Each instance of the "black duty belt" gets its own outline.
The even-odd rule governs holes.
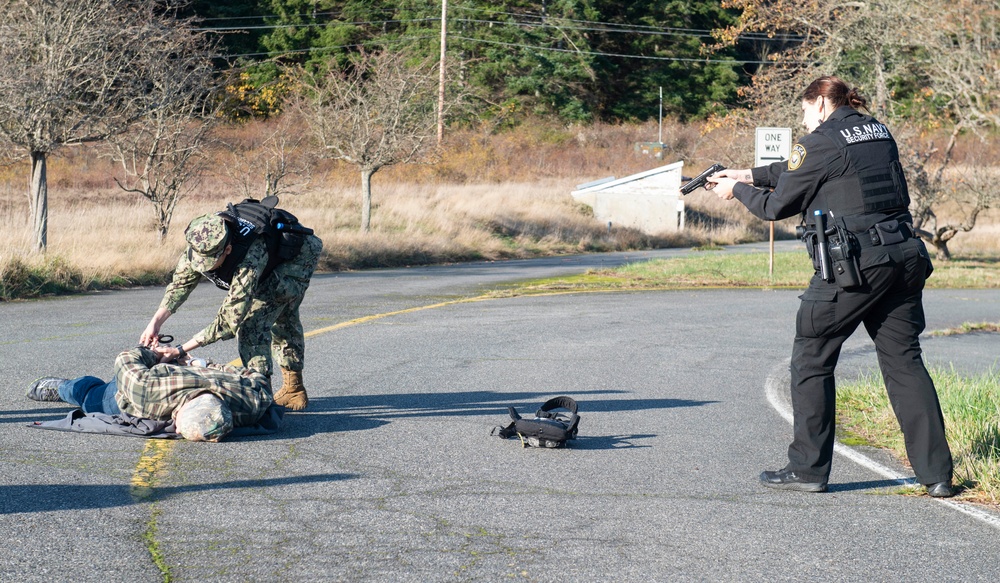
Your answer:
[[[907,223],[894,220],[878,223],[871,228],[866,232],[854,234],[862,248],[896,244],[907,240],[915,236],[911,225]]]

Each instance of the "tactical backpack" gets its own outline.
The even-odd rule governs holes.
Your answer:
[[[267,245],[268,261],[260,279],[265,280],[277,266],[298,255],[306,236],[313,234],[313,230],[302,226],[294,215],[283,209],[275,208],[280,200],[275,196],[269,196],[260,201],[248,198],[237,204],[229,203],[226,210],[215,213],[228,224],[229,236],[227,243],[233,246],[231,253],[219,268],[205,275],[222,289],[229,289],[235,270],[245,257],[251,244],[259,237],[264,237]]]
[[[512,406],[507,408],[512,421],[508,426],[499,429],[498,435],[504,439],[518,436],[521,440],[523,447],[533,447],[556,448],[565,446],[567,441],[576,438],[578,429],[579,420],[577,403],[571,397],[561,396],[546,401],[538,410],[533,419],[522,418]],[[566,411],[555,411],[560,408]]]

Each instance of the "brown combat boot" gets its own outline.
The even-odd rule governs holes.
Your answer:
[[[301,371],[294,371],[282,368],[283,384],[282,388],[274,396],[274,403],[283,406],[292,411],[300,411],[305,409],[308,404],[308,397],[302,381],[302,375]]]

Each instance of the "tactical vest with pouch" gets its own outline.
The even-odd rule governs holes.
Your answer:
[[[232,245],[232,250],[218,269],[203,274],[220,288],[228,290],[235,272],[246,256],[252,243],[259,237],[263,237],[267,247],[268,261],[259,281],[265,280],[277,266],[298,255],[306,236],[313,233],[312,229],[301,226],[296,217],[287,211],[276,208],[279,199],[275,196],[269,196],[260,201],[248,198],[237,204],[228,204],[227,209],[216,214],[225,220],[228,233],[227,244]]]

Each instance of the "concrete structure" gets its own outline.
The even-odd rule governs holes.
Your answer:
[[[679,192],[681,182],[683,161],[668,165],[619,179],[612,177],[580,185],[571,194],[575,200],[593,208],[595,218],[603,224],[634,228],[651,235],[682,230],[684,226],[684,203]]]

